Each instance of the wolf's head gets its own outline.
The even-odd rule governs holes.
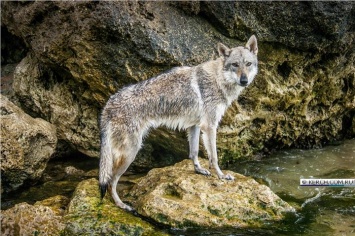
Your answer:
[[[223,56],[224,60],[224,64],[223,73],[226,80],[231,83],[235,83],[240,86],[245,87],[249,85],[253,80],[257,73],[258,67],[257,52],[258,54],[257,40],[254,35],[250,37],[244,48],[241,46],[230,49],[226,46],[220,43],[218,45],[218,51],[220,56]]]

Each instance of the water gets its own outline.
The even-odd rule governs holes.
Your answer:
[[[25,202],[33,205],[36,201],[40,201],[53,196],[60,195],[66,196],[70,198],[78,183],[83,180],[88,178],[97,177],[98,159],[94,158],[89,158],[80,154],[58,160],[57,159],[50,161],[47,165],[46,169],[38,183],[32,186],[27,186],[9,194],[3,194],[1,200],[1,209],[4,210],[9,208],[18,203]],[[69,174],[64,170],[69,167],[74,167],[85,172],[85,174]]]
[[[330,146],[319,149],[309,150],[289,150],[279,151],[268,157],[258,161],[245,161],[238,164],[233,170],[244,175],[251,176],[261,183],[267,185],[278,195],[297,209],[297,214],[291,214],[282,222],[275,224],[270,224],[267,228],[259,229],[196,229],[180,230],[163,228],[164,232],[174,235],[302,235],[308,236],[325,235],[355,235],[355,188],[331,187],[299,187],[300,178],[355,178],[355,139],[347,140],[337,146]],[[79,157],[63,160],[56,160],[50,162],[42,179],[39,184],[2,198],[1,208],[6,209],[17,203],[25,201],[32,204],[36,201],[60,194],[70,197],[77,184],[85,178],[97,177],[98,160]],[[120,184],[120,188],[129,189],[133,184],[132,180],[138,177],[133,173],[128,173]],[[86,172],[83,174],[68,174],[64,171],[69,165]]]
[[[315,193],[315,188],[307,188],[298,186],[301,178],[355,178],[355,139],[352,140],[348,140],[337,146],[328,146],[320,149],[306,150],[295,149],[293,150],[280,151],[267,158],[260,161],[245,162],[236,167],[234,170],[242,174],[255,177],[255,178],[264,180],[271,189],[277,193],[283,192],[298,199],[312,197]]]
[[[300,150],[300,149],[280,151],[260,161],[248,161],[240,163],[234,170],[245,175],[252,176],[260,182],[266,184],[278,195],[283,199],[295,207],[298,211],[297,215],[293,218],[291,217],[273,230],[273,234],[278,235],[294,234],[299,235],[355,235],[355,188],[333,187],[303,187],[299,186],[300,178],[355,178],[355,138],[336,146],[328,146],[320,149],[308,150]]]

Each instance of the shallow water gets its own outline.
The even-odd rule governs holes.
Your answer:
[[[79,154],[59,160],[52,160],[48,163],[45,171],[42,177],[37,184],[23,188],[9,194],[3,194],[1,201],[1,209],[3,210],[11,207],[18,203],[25,202],[33,205],[36,201],[40,201],[53,196],[60,195],[66,196],[70,198],[78,183],[83,180],[88,178],[97,176],[97,171],[94,170],[98,168],[98,159],[85,157]],[[65,168],[72,167],[82,170],[86,173],[83,175],[76,174],[76,175],[66,173]]]
[[[253,177],[258,181],[269,186],[274,192],[297,209],[297,213],[289,215],[286,220],[277,224],[270,224],[267,228],[259,229],[225,229],[221,230],[205,229],[190,229],[186,230],[162,229],[163,231],[173,235],[304,235],[355,235],[355,187],[299,187],[300,178],[355,178],[355,139],[347,140],[336,146],[328,146],[320,149],[308,150],[300,150],[300,149],[279,151],[259,161],[247,161],[239,163],[233,170],[239,173]],[[2,198],[1,208],[6,209],[17,203],[25,201],[32,204],[37,201],[60,194],[70,197],[79,182],[87,178],[97,177],[98,160],[78,156],[63,160],[55,160],[50,162],[42,179],[39,184]],[[133,185],[132,181],[138,177],[133,173],[129,173],[122,180],[120,188],[127,189]],[[84,171],[82,174],[65,173],[64,169],[68,168],[69,165]]]
[[[278,229],[273,230],[273,234],[320,235],[355,235],[355,187],[300,187],[300,178],[321,178],[330,179],[334,178],[345,179],[355,179],[355,139],[345,141],[341,144],[336,146],[328,146],[320,149],[304,150],[299,149],[279,151],[271,156],[260,161],[249,161],[240,163],[234,170],[242,174],[250,176],[267,185],[278,195],[283,199],[298,209],[298,213],[281,224]]]

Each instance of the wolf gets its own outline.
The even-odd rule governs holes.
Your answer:
[[[150,129],[163,125],[173,129],[187,129],[189,145],[189,157],[193,162],[195,172],[204,175],[211,175],[210,171],[202,167],[198,160],[199,137],[202,130],[203,143],[209,157],[209,169],[213,167],[220,179],[234,180],[233,176],[223,173],[219,166],[216,145],[216,133],[219,122],[228,107],[248,85],[252,83],[258,71],[258,62],[257,57],[258,49],[256,36],[252,35],[244,46],[239,46],[231,49],[221,43],[217,45],[219,58],[191,67],[178,67],[150,79],[123,88],[109,98],[101,113],[100,122],[101,149],[100,153],[99,184],[102,199],[108,190],[117,206],[128,211],[133,211],[133,208],[122,202],[116,190],[118,181],[123,174],[134,160],[138,151],[141,147],[144,136],[148,134]]]

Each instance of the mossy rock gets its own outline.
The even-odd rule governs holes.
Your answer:
[[[73,197],[68,207],[67,212],[64,217],[65,223],[65,228],[62,233],[64,235],[154,235],[162,235],[164,234],[155,230],[153,226],[140,218],[117,207],[109,198],[105,198],[101,202],[99,190],[98,181],[93,178],[80,182],[73,195]]]

